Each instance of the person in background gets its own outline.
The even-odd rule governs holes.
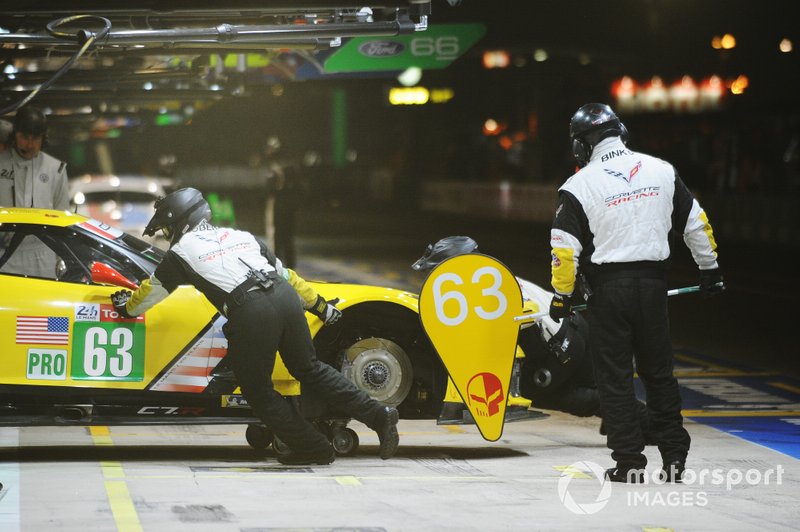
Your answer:
[[[663,462],[660,474],[665,481],[681,482],[691,438],[683,425],[680,391],[674,373],[667,304],[667,267],[670,256],[669,234],[673,232],[682,235],[699,269],[701,292],[708,297],[725,290],[717,259],[716,244],[709,219],[670,163],[627,148],[628,131],[610,107],[596,102],[580,107],[570,121],[571,148],[580,169],[562,185],[551,231],[553,298],[548,312],[554,320],[570,317],[577,276],[586,277],[591,294],[585,314],[590,328],[590,344],[607,435],[607,444],[617,465],[605,471],[608,479],[618,482],[642,482],[647,459],[643,453],[645,437],[637,418],[633,380],[634,366],[645,387],[650,426]]]
[[[0,206],[69,210],[67,164],[42,151],[47,139],[47,120],[42,111],[34,107],[22,107],[15,115],[8,148],[0,154]],[[3,272],[50,279],[57,278],[57,257],[41,240],[28,235],[18,246],[15,253],[4,266]]]
[[[13,130],[10,137],[10,148],[0,155],[0,206],[26,207],[65,210],[69,209],[69,202],[66,164],[41,150],[46,143],[47,129],[47,120],[42,111],[34,107],[24,107],[18,110],[13,120]]]
[[[275,390],[272,381],[272,372],[278,350],[287,369],[301,384],[303,391],[313,392],[328,401],[335,410],[360,421],[377,432],[380,443],[380,458],[389,459],[396,453],[399,442],[397,427],[399,413],[395,408],[382,405],[357,388],[338,371],[317,359],[304,311],[308,310],[329,326],[339,319],[341,312],[321,296],[295,272],[283,266],[272,250],[248,232],[209,225],[211,210],[203,195],[194,188],[182,188],[158,200],[155,205],[155,213],[143,233],[150,237],[160,230],[170,243],[169,250],[150,279],[144,281],[135,292],[119,291],[112,295],[113,306],[124,317],[138,316],[165,298],[180,285],[192,284],[228,319],[223,329],[229,343],[226,357],[245,398],[253,411],[292,451],[287,455],[279,455],[278,460],[284,464],[328,464],[334,461],[335,453],[329,440]]]

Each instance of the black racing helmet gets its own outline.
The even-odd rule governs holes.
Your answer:
[[[200,192],[196,189],[187,186],[158,199],[155,203],[155,213],[143,232],[143,236],[152,236],[161,229],[167,239],[174,245],[186,233],[191,230],[203,221],[211,220],[211,208]]]
[[[573,153],[580,167],[585,166],[588,162],[595,146],[603,139],[614,136],[620,136],[623,142],[627,144],[628,136],[627,130],[610,106],[600,103],[589,103],[580,107],[570,120],[569,133]]]
[[[471,238],[467,236],[451,236],[443,238],[434,244],[428,244],[425,254],[412,265],[412,269],[416,271],[427,271],[432,269],[445,260],[452,257],[473,252],[478,248],[477,243]]]
[[[46,118],[42,111],[35,107],[24,107],[18,110],[13,120],[13,131],[36,136],[44,136],[47,131],[47,123]]]

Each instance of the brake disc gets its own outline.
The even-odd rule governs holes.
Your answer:
[[[369,338],[358,341],[346,350],[342,370],[343,374],[360,389],[366,392],[374,399],[386,405],[397,406],[405,399],[410,390],[413,378],[413,369],[409,357],[400,346],[390,340],[379,338]]]

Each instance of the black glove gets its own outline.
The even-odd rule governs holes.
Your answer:
[[[722,293],[725,289],[723,277],[719,268],[713,268],[715,269],[704,270],[700,270],[700,291],[703,297],[708,298]]]
[[[112,294],[111,298],[115,311],[125,318],[131,318],[135,317],[128,313],[126,308],[126,304],[132,295],[132,292],[125,290],[121,290]]]
[[[571,314],[572,303],[571,302],[571,295],[564,295],[556,293],[550,303],[549,314],[552,319],[557,321],[567,317]]]
[[[334,323],[340,318],[342,314],[340,310],[334,306],[337,301],[338,303],[338,297],[330,302],[327,302],[322,296],[318,295],[318,298],[312,307],[308,311],[315,315],[327,325],[330,325]]]

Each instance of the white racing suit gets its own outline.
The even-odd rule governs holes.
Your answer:
[[[10,148],[0,154],[0,206],[68,210],[69,204],[66,164],[43,152],[29,161],[20,157],[14,148]],[[37,239],[29,236],[24,239],[4,267],[4,272],[21,274],[51,279],[56,278],[56,256],[44,243]]]
[[[663,160],[629,150],[617,136],[601,141],[594,149],[589,163],[569,179],[559,190],[559,202],[551,232],[552,262],[552,284],[557,293],[569,296],[573,293],[578,272],[585,274],[593,292],[585,313],[590,326],[592,354],[608,437],[608,445],[619,468],[643,468],[647,461],[643,454],[644,437],[636,420],[636,401],[633,387],[634,357],[637,371],[645,387],[651,428],[665,463],[675,460],[685,461],[691,439],[682,424],[680,394],[673,373],[672,349],[669,334],[666,273],[670,250],[668,236],[671,231],[681,234],[700,270],[717,268],[714,236],[706,215],[671,165]]]

